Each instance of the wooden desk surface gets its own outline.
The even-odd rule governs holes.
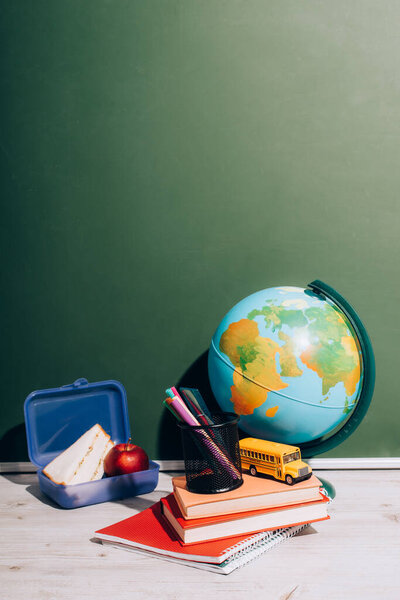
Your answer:
[[[100,599],[114,600],[159,598],[169,600],[212,600],[220,591],[229,594],[229,599],[324,600],[362,599],[399,600],[400,593],[400,470],[384,471],[326,471],[318,474],[335,485],[337,496],[330,508],[331,520],[310,526],[308,531],[275,548],[247,566],[227,576],[202,571],[100,545],[91,541],[94,531],[145,508],[171,490],[171,474],[161,473],[158,489],[149,495],[122,501],[96,505],[69,511],[58,508],[41,494],[35,474],[4,475],[0,477],[1,557],[0,598],[5,600]]]

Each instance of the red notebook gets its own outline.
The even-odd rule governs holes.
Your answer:
[[[220,539],[197,544],[189,547],[184,545],[179,539],[176,533],[163,516],[161,510],[161,502],[157,503],[140,513],[95,532],[95,538],[128,548],[146,550],[155,554],[206,563],[220,564],[232,556],[238,551],[238,546],[242,550],[253,545],[257,541],[269,534],[243,535],[234,536],[227,539]]]
[[[280,507],[272,507],[244,512],[191,519],[184,519],[173,493],[161,499],[163,512],[165,517],[185,544],[192,544],[239,535],[248,535],[257,531],[272,530],[328,519],[327,508],[328,498],[320,492],[320,500],[306,502]]]

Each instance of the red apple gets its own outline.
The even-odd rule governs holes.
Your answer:
[[[104,471],[107,476],[113,476],[132,473],[149,469],[149,460],[147,454],[141,447],[131,443],[131,439],[126,443],[117,444],[109,451],[104,460]]]

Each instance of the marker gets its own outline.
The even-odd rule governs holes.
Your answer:
[[[178,396],[174,396],[173,398],[168,397],[165,401],[176,410],[177,414],[188,424],[194,426],[200,426],[200,424],[197,420],[192,414],[186,406],[182,399]]]
[[[181,397],[176,388],[175,387],[171,387],[171,392],[172,390],[173,394],[179,398],[181,398]]]
[[[210,412],[203,398],[198,389],[184,388],[180,387],[180,391],[185,398],[189,398],[198,405],[201,412],[211,418]]]
[[[182,421],[181,417],[177,414],[172,406],[165,400],[164,399],[163,403],[168,410],[172,413],[174,417],[178,419],[180,421]]]
[[[240,473],[221,449],[211,438],[206,431],[199,429],[194,429],[194,433],[198,435],[201,440],[212,455],[219,463],[223,467],[227,469],[227,470],[233,478],[240,478]],[[188,425],[196,427],[200,425],[196,418],[192,415],[181,399],[176,396],[172,399],[167,397],[166,402],[174,408],[178,414]]]
[[[166,390],[167,395],[171,398],[177,397],[181,401],[182,401],[195,418],[196,417],[205,425],[213,425],[213,421],[209,418],[203,415],[203,412],[197,402],[194,398],[192,399],[186,394],[182,397],[177,391],[175,387],[171,387]]]

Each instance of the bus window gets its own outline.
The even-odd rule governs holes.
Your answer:
[[[286,464],[289,462],[295,461],[300,459],[300,455],[299,451],[295,451],[295,452],[288,454],[284,455],[283,458],[283,463]]]
[[[262,460],[266,461],[264,460],[266,460],[265,454],[262,454]]]
[[[271,456],[269,457],[270,461],[274,463],[275,461],[275,457],[273,456]]]

